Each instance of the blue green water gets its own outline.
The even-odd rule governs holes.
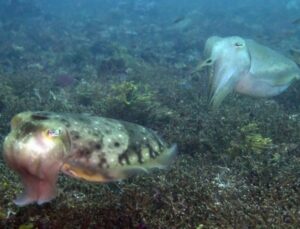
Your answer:
[[[178,148],[178,156],[166,170],[156,170],[111,183],[88,183],[60,173],[57,185],[57,197],[52,201],[43,205],[32,204],[24,207],[17,207],[12,201],[22,192],[22,183],[17,173],[10,168],[4,159],[0,158],[0,228],[195,228],[297,228],[300,224],[300,182],[299,178],[300,164],[300,83],[296,80],[280,95],[268,98],[258,98],[242,95],[233,91],[226,97],[218,109],[212,110],[209,104],[213,88],[210,74],[216,73],[221,65],[231,58],[233,54],[228,54],[223,62],[211,70],[194,71],[205,58],[204,48],[206,40],[212,36],[228,37],[235,36],[253,40],[276,51],[300,66],[300,0],[227,0],[182,0],[0,0],[0,133],[1,147],[11,128],[10,122],[13,116],[22,111],[45,111],[62,113],[91,114],[136,123],[152,130],[169,144],[176,143]],[[277,61],[269,67],[280,66]]]

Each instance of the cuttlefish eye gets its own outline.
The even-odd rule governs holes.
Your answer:
[[[212,59],[209,59],[204,62],[207,64],[211,64],[212,63]]]
[[[233,44],[237,47],[243,47],[244,45],[244,43],[240,42],[236,42]]]
[[[48,130],[47,131],[47,136],[50,137],[57,137],[61,135],[62,134],[62,130],[60,129],[50,129]]]

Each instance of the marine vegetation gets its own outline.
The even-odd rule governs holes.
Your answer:
[[[123,117],[127,120],[132,120],[139,123],[143,122],[143,120],[151,119],[151,113],[156,113],[161,106],[155,95],[155,92],[150,89],[150,85],[138,83],[134,83],[133,81],[127,81],[125,82],[112,84],[110,88],[110,96],[104,102],[107,108],[106,112],[113,114],[118,117]]]
[[[249,124],[249,125],[242,128],[241,127],[241,132],[245,134],[246,134],[245,139],[245,143],[247,148],[255,153],[259,154],[262,153],[263,150],[266,149],[270,148],[272,145],[272,139],[271,139],[267,137],[263,137],[261,134],[257,133],[250,133],[256,129],[256,128],[255,124]]]
[[[236,139],[230,142],[230,147],[228,150],[228,154],[232,156],[237,156],[242,154],[251,152],[254,154],[260,154],[269,149],[271,149],[272,145],[272,139],[267,137],[263,137],[259,132],[259,128],[257,124],[255,123],[250,123],[241,127],[240,130],[239,130],[241,134],[239,139]]]

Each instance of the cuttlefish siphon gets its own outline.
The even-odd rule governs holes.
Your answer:
[[[300,78],[300,71],[296,63],[277,52],[250,39],[244,39],[237,36],[225,37],[211,36],[206,42],[204,52],[205,60],[196,67],[197,72],[205,67],[209,67],[210,95],[210,103],[213,108],[217,108],[228,94],[233,91],[243,94],[255,97],[271,97],[279,94],[288,88],[293,81]]]
[[[11,131],[5,139],[4,144],[4,158],[9,167],[19,174],[24,187],[24,193],[14,201],[16,205],[23,206],[32,203],[42,204],[49,201],[55,197],[56,193],[56,182],[60,171],[72,177],[93,182],[106,182],[118,180],[126,178],[131,175],[146,172],[152,168],[164,168],[171,163],[177,151],[176,145],[169,146],[154,132],[139,125],[113,119],[93,116],[85,114],[63,114],[47,112],[23,112],[14,116],[11,122]]]

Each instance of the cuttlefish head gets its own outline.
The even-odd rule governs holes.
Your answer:
[[[56,183],[59,171],[62,165],[64,156],[70,147],[70,141],[66,129],[53,120],[49,118],[46,114],[40,113],[23,112],[15,116],[11,122],[11,131],[4,141],[4,158],[7,164],[20,175],[24,188],[24,193],[14,201],[16,205],[23,206],[32,203],[42,204],[49,201],[55,197],[56,193]]]
[[[211,89],[210,102],[213,108],[217,108],[228,94],[233,91],[238,82],[243,76],[249,72],[251,63],[251,59],[245,40],[240,37],[236,36],[224,38],[214,36],[209,38],[206,42],[205,47],[205,53],[208,57],[202,64],[202,66],[210,66],[210,81]]]

